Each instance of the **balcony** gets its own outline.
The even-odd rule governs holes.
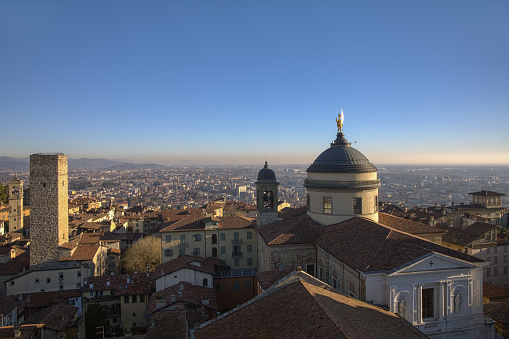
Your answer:
[[[233,252],[232,254],[232,258],[242,258],[242,252]]]
[[[232,245],[240,245],[242,244],[242,240],[240,239],[233,239],[232,241]]]

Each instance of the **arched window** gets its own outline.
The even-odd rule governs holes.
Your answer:
[[[217,244],[217,236],[218,235],[214,234],[212,236],[212,244]]]
[[[205,278],[203,280],[203,285],[204,287],[208,287],[208,280],[209,279]]]
[[[217,257],[217,249],[215,246],[212,250],[212,255],[213,257]]]

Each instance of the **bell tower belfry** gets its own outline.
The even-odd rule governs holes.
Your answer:
[[[23,181],[18,178],[16,173],[15,177],[8,182],[9,213],[8,217],[9,223],[9,231],[12,232],[20,230],[24,227],[23,219],[24,215],[23,210]]]
[[[258,173],[257,180],[255,184],[256,188],[257,204],[257,228],[274,222],[278,220],[278,188],[279,184],[276,180],[275,174],[273,170],[269,169],[267,161],[265,161],[265,165]]]

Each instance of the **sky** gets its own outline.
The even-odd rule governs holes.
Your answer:
[[[0,156],[23,157],[42,152],[62,152],[73,158],[98,158],[170,165],[240,165],[263,164],[266,155],[270,164],[309,164],[335,140],[337,130],[335,119],[342,108],[344,112],[344,132],[347,139],[374,164],[509,164],[509,1],[432,0],[428,1],[302,1],[298,0],[214,1],[134,1],[130,0],[86,1],[29,1],[8,0],[0,2],[0,119],[1,127]]]

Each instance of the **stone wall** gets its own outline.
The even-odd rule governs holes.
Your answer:
[[[34,154],[30,156],[30,183],[31,205],[31,218],[30,237],[31,241],[30,260],[31,266],[58,259],[58,246],[68,241],[68,159],[66,155],[60,154]]]

